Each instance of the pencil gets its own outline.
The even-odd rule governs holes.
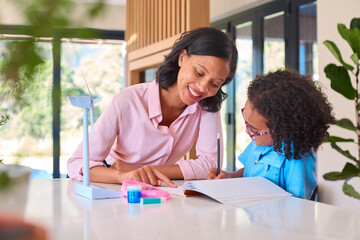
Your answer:
[[[220,161],[220,133],[217,133],[217,175],[221,174],[220,173],[220,166],[221,168],[220,164],[221,166]]]

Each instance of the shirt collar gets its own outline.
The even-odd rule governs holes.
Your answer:
[[[157,116],[162,115],[160,102],[159,87],[159,86],[155,79],[153,82],[151,82],[148,88],[148,105],[149,117],[152,118],[156,117]]]
[[[154,80],[155,81],[151,82],[148,88],[148,106],[149,116],[150,118],[154,118],[160,115],[162,116],[161,106],[160,101],[160,91],[158,83]],[[200,108],[200,106],[196,102],[195,104],[187,106],[186,108],[180,116],[181,117],[183,117],[187,115],[192,114],[196,112],[198,107]]]

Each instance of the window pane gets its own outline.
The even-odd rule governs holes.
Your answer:
[[[0,128],[0,159],[4,159],[4,163],[8,164],[15,163],[27,166],[33,169],[31,178],[50,178],[53,170],[52,137],[52,75],[53,71],[52,52],[52,48],[51,43],[42,42],[37,44],[41,49],[41,55],[45,58],[45,62],[38,66],[36,73],[32,78],[31,85],[27,87],[23,95],[24,105],[13,107],[6,102],[1,102],[0,113],[6,111],[10,116],[10,121],[5,125]],[[0,52],[7,54],[6,45],[9,41],[4,40],[0,42]],[[2,56],[0,55],[0,63]]]
[[[283,68],[285,65],[285,53],[284,30],[284,12],[280,12],[270,15],[266,16],[264,19],[264,73],[267,73],[268,71],[275,70],[279,68]]]
[[[122,42],[111,44],[104,44],[100,43],[83,43],[63,42],[61,48],[61,81],[62,93],[61,126],[61,145],[60,172],[62,175],[67,173],[67,161],[83,138],[83,127],[82,125],[83,113],[82,109],[74,107],[69,103],[66,97],[69,96],[88,95],[85,80],[86,79],[90,90],[93,97],[102,97],[101,101],[94,105],[94,123],[114,96],[124,87],[124,58],[123,54],[124,50]]]
[[[245,149],[251,140],[249,136],[246,134],[244,121],[241,113],[241,109],[244,106],[247,99],[247,88],[250,82],[253,77],[253,51],[252,28],[252,22],[248,22],[236,26],[236,46],[239,52],[237,69],[235,79],[235,112],[236,139],[235,148],[236,163],[235,165],[236,169],[242,168],[244,166],[236,159]]]
[[[319,76],[318,67],[318,53],[317,36],[316,7],[316,3],[313,3],[304,5],[299,8],[299,73],[312,76],[314,80],[318,80]]]
[[[222,124],[223,143],[223,159],[222,170],[227,170],[228,161],[227,156],[227,147],[229,143],[228,144],[227,137],[227,127],[226,123],[227,123],[226,117],[227,109],[227,101],[230,99],[226,99],[228,100],[223,101],[221,107],[220,112]],[[222,87],[222,89],[226,94],[227,92],[227,87]],[[220,29],[225,33],[226,33],[226,30],[224,29]]]
[[[148,83],[153,81],[156,77],[156,70],[158,69],[154,68],[149,68],[151,69],[146,69],[145,72],[145,82]]]

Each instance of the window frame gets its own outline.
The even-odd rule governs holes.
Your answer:
[[[48,35],[41,36],[37,36],[41,42],[41,38],[50,38],[52,43],[53,63],[53,78],[52,101],[52,122],[53,158],[53,178],[60,178],[60,126],[61,122],[60,118],[61,110],[61,50],[61,38],[95,39],[114,40],[125,40],[125,32],[122,30],[108,30],[84,28],[56,28],[49,32]],[[25,35],[31,36],[32,29],[30,26],[12,25],[0,25],[0,34],[18,36]]]

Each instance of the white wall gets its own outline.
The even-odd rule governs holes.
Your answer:
[[[85,11],[94,3],[88,2],[75,2],[73,10],[70,14],[72,16],[72,20],[73,24],[69,27],[78,28],[82,27],[103,29],[110,30],[125,30],[126,22],[126,6],[117,4],[108,4],[103,14],[94,19],[90,19],[86,18]],[[23,14],[19,11],[17,6],[10,0],[0,0],[0,25],[26,25],[26,21],[23,17]]]
[[[274,0],[210,0],[210,22],[214,22],[225,18],[245,11],[264,4]]]
[[[330,80],[327,79],[323,71],[324,67],[329,63],[333,63],[340,65],[328,50],[322,43],[326,40],[330,40],[336,43],[340,50],[345,61],[352,63],[349,58],[351,54],[351,50],[346,41],[342,39],[337,30],[337,24],[342,23],[349,27],[352,17],[360,17],[360,0],[348,0],[340,2],[337,0],[317,0],[317,6],[318,12],[317,16],[319,52],[319,62],[320,82],[334,108],[335,116],[337,119],[348,118],[355,122],[355,118],[354,103],[335,92],[330,87]],[[325,181],[322,177],[323,174],[330,171],[341,171],[343,167],[348,160],[330,147],[329,144],[323,144],[318,153],[318,173],[319,193],[320,201],[339,206],[360,211],[360,201],[342,194],[342,187],[343,181],[335,181],[337,182]],[[355,134],[350,131],[335,127],[330,128],[330,134],[340,136],[347,138],[355,138]],[[358,153],[355,144],[343,144],[342,146],[347,149],[356,157]],[[358,179],[349,182],[360,192],[360,180]],[[355,82],[353,77],[353,84]]]

